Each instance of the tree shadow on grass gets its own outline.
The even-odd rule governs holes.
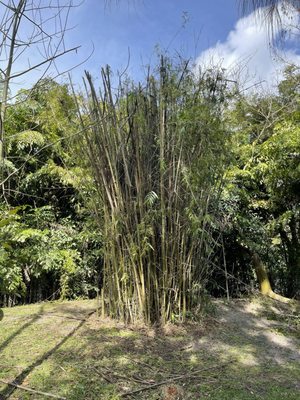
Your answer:
[[[44,309],[44,305],[41,305],[38,312],[31,316],[29,320],[19,328],[15,331],[6,339],[1,343],[0,344],[0,353],[13,341],[15,337],[16,337],[42,317]],[[5,324],[5,320],[3,317],[1,324]]]
[[[65,336],[53,347],[36,360],[36,361],[23,370],[20,374],[15,377],[12,383],[18,385],[22,385],[22,384],[26,378],[33,370],[39,366],[45,361],[53,354],[70,338],[86,323],[86,318],[77,325]],[[12,386],[7,385],[5,389],[0,392],[0,399],[9,399],[12,394],[14,393],[17,388]],[[13,334],[10,339],[11,341],[15,337],[17,333]],[[31,320],[30,323],[33,323],[37,318]],[[21,333],[21,328],[17,332]],[[90,315],[95,311],[93,311],[88,314]],[[40,315],[37,316],[40,317]]]
[[[90,311],[94,311],[96,308],[96,302],[94,301],[88,300],[87,302],[83,301],[70,301],[59,303],[55,303],[55,312],[57,313],[61,312],[65,315],[75,316],[79,318],[82,318],[89,315]]]

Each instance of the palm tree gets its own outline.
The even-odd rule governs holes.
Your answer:
[[[266,8],[268,12],[273,13],[274,13],[278,12],[280,7],[288,7],[292,6],[296,9],[300,9],[300,0],[243,0],[241,1],[244,12],[245,11],[250,10],[255,10],[262,7]]]
[[[250,11],[256,11],[263,16],[264,20],[267,20],[271,38],[274,39],[278,33],[283,37],[291,27],[287,27],[282,18],[283,15],[288,14],[294,9],[295,12],[300,12],[300,0],[241,0],[241,5],[243,14],[244,14]],[[299,24],[298,22],[298,27],[300,27]]]

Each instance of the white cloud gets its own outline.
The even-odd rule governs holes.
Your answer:
[[[285,63],[292,63],[300,66],[300,56],[295,48],[291,47],[283,53],[279,48],[275,52],[270,49],[267,21],[259,20],[257,14],[253,13],[248,16],[239,20],[224,42],[219,42],[214,46],[202,52],[196,60],[196,69],[216,65],[226,69],[228,76],[232,79],[239,80],[244,87],[252,86],[259,82],[263,82],[263,86],[271,86],[280,80]],[[273,34],[275,39],[280,33],[279,27],[275,26]],[[288,24],[292,23],[290,17],[283,16],[283,23],[285,18],[288,18]]]

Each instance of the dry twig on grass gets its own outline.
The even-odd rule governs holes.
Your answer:
[[[0,379],[0,382],[7,385],[12,386],[21,390],[28,391],[28,392],[37,394],[42,395],[46,397],[49,397],[58,399],[62,400],[66,400],[66,398],[58,395],[45,392],[39,391],[26,387],[16,384],[12,382],[6,381],[2,379]]]
[[[232,361],[219,365],[217,365],[199,370],[194,371],[187,374],[182,375],[178,376],[153,384],[134,390],[133,391],[121,394],[120,397],[126,397],[137,394],[144,391],[154,389],[158,387],[172,383],[179,380],[191,378],[195,378],[196,376],[197,375],[203,372],[213,369],[220,369],[226,366],[232,362]]]

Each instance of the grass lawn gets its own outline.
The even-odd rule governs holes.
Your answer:
[[[280,306],[271,301],[234,301],[229,304],[219,301],[214,303],[215,313],[199,322],[182,325],[168,325],[163,330],[142,326],[128,326],[106,319],[101,319],[94,313],[96,302],[80,301],[47,303],[3,309],[4,315],[0,323],[0,380],[72,400],[115,399],[207,399],[238,400],[258,399],[271,400],[298,400],[300,396],[300,384],[299,319],[293,306]],[[52,398],[36,393],[31,393],[0,382],[0,399],[41,399]],[[135,394],[129,393],[142,389]]]

